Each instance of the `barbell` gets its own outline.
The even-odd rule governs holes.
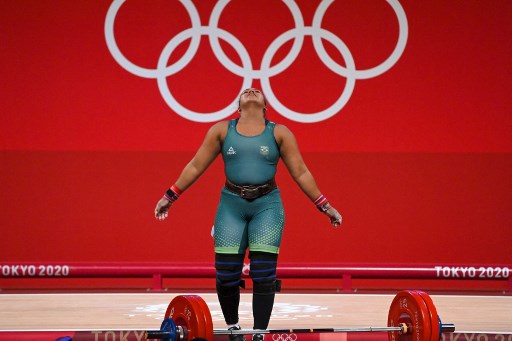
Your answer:
[[[206,303],[199,295],[185,295],[177,296],[170,302],[159,330],[146,331],[145,336],[147,340],[178,341],[191,341],[195,339],[202,339],[213,341],[215,335],[232,335],[271,334],[326,333],[373,332],[387,332],[389,341],[405,340],[424,341],[439,341],[443,332],[454,332],[456,327],[452,324],[443,324],[437,313],[436,307],[428,294],[418,290],[405,290],[399,292],[392,301],[388,314],[388,327],[380,327],[336,328],[293,328],[258,330],[236,330],[214,329],[210,311]]]

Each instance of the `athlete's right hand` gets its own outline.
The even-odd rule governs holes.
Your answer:
[[[159,200],[155,208],[155,212],[154,213],[157,220],[161,221],[165,220],[168,216],[168,211],[171,206],[171,202],[164,197],[163,198]]]

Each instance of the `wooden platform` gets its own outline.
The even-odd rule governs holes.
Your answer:
[[[158,329],[168,304],[176,294],[170,293],[161,294],[143,293],[139,294],[0,294],[0,331],[63,330],[137,330]],[[388,310],[394,295],[336,294],[278,294],[269,328],[315,328],[328,327],[332,328],[373,327],[386,326]],[[443,322],[455,324],[457,333],[476,333],[503,334],[512,333],[512,296],[479,296],[431,295]],[[215,328],[225,328],[220,308],[215,294],[200,294],[207,303],[211,311]],[[240,306],[240,323],[244,329],[252,328],[251,294],[243,294]]]

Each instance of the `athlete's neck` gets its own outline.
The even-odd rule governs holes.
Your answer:
[[[240,118],[239,120],[244,122],[259,123],[264,123],[265,119],[265,115],[262,107],[248,106],[250,107],[243,108],[240,113]]]
[[[240,117],[237,123],[237,131],[244,135],[257,135],[261,133],[265,128],[265,118],[261,110],[259,113],[251,114],[242,112]]]

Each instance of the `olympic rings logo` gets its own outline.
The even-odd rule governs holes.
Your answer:
[[[167,104],[174,112],[187,119],[198,122],[211,122],[221,120],[231,115],[236,107],[239,93],[252,85],[254,79],[259,79],[268,102],[278,113],[291,120],[306,123],[311,123],[329,119],[340,111],[349,101],[355,86],[355,81],[379,76],[389,70],[400,58],[405,48],[408,36],[408,24],[406,15],[398,0],[385,0],[393,9],[399,23],[399,35],[396,46],[387,59],[377,66],[363,70],[356,69],[352,54],[342,39],[321,27],[324,14],[335,0],[324,0],[320,2],[315,12],[311,26],[305,26],[301,11],[294,0],[283,0],[293,17],[295,27],[283,33],[272,42],[264,53],[259,70],[253,69],[250,56],[243,44],[232,34],[218,27],[219,19],[225,7],[229,4],[230,0],[219,0],[213,9],[207,26],[201,26],[198,12],[191,0],[179,0],[190,16],[192,27],[182,31],[171,39],[160,53],[156,69],[145,68],[134,64],[125,57],[117,45],[114,33],[114,24],[118,11],[126,0],[114,0],[107,13],[104,30],[107,46],[114,59],[127,71],[140,77],[156,79],[160,93]],[[305,113],[294,111],[287,107],[275,96],[270,83],[270,78],[284,71],[294,62],[302,48],[305,36],[311,36],[314,48],[320,59],[330,70],[338,75],[346,78],[345,87],[337,100],[329,107],[315,113]],[[234,74],[243,78],[242,87],[227,107],[215,112],[195,112],[178,103],[170,91],[166,78],[177,73],[187,66],[197,52],[202,35],[208,36],[209,42],[215,56],[225,68]],[[188,49],[180,59],[171,65],[167,65],[169,57],[176,48],[187,39],[191,39]],[[281,46],[293,38],[293,45],[285,58],[276,65],[270,66],[272,59]],[[230,60],[221,48],[219,38],[231,45],[241,59],[242,67]],[[323,39],[331,43],[340,53],[344,59],[346,65],[342,66],[328,55],[323,44]]]
[[[272,340],[275,341],[296,341],[298,337],[297,334],[291,333],[293,334],[273,334],[272,336]]]

